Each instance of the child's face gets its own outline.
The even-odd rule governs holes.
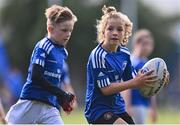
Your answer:
[[[139,39],[139,43],[137,44],[137,48],[138,48],[140,52],[143,57],[148,57],[152,52],[154,48],[154,44],[152,39],[151,39],[149,35],[145,35],[143,36]]]
[[[60,45],[64,45],[65,46],[70,38],[72,32],[73,30],[74,24],[75,23],[71,20],[63,22],[62,22],[58,24],[55,24],[55,26],[53,26],[51,31],[50,32],[51,37],[56,43]]]
[[[124,25],[123,25],[121,20],[118,18],[112,18],[110,19],[109,19],[105,28],[104,33],[104,42],[108,42],[109,45],[116,45],[116,46],[120,44],[124,37],[125,29],[124,30]]]

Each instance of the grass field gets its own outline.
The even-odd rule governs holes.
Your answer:
[[[158,112],[158,123],[161,124],[180,124],[180,109],[176,108],[178,109],[170,109],[166,108],[168,109],[163,108],[165,109],[160,109]]]
[[[180,109],[176,109],[162,108],[164,109],[159,109],[158,112],[158,122],[156,123],[161,124],[180,124]],[[66,125],[67,124],[87,124],[85,117],[84,119],[84,114],[83,110],[75,110],[75,111],[71,113],[73,114],[68,115],[64,113],[62,113],[62,117]]]

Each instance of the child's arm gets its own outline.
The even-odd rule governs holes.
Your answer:
[[[64,111],[69,113],[70,112],[74,109],[72,109],[72,104],[75,98],[75,96],[73,94],[69,93],[68,93],[64,91],[58,87],[50,83],[46,80],[45,79],[43,76],[43,67],[39,66],[41,65],[33,64],[32,73],[32,81],[46,90],[52,94],[56,96],[57,96],[57,98]]]
[[[147,72],[143,74],[139,73],[136,77],[130,80],[118,83],[111,83],[109,86],[101,88],[102,93],[105,95],[109,95],[124,91],[125,90],[129,89],[136,88],[143,86],[147,84],[151,84],[157,81],[157,79],[158,81],[157,76],[150,75],[154,72],[152,71],[148,71],[150,72]]]

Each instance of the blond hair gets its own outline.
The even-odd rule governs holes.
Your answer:
[[[154,41],[154,39],[150,30],[146,29],[140,29],[134,33],[132,39],[133,47],[136,43],[137,45],[138,40],[139,42],[140,40],[143,36],[148,36],[149,38],[149,40],[150,38],[153,43]]]
[[[47,19],[47,25],[54,25],[65,21],[72,20],[75,22],[77,21],[77,18],[72,12],[69,8],[60,6],[58,5],[54,5],[50,7],[45,10],[45,15]]]
[[[104,40],[104,31],[106,26],[109,19],[114,18],[120,18],[125,30],[125,34],[122,42],[121,43],[122,45],[126,45],[128,42],[128,40],[132,33],[132,29],[133,25],[129,18],[127,16],[120,12],[117,12],[115,8],[111,6],[107,7],[104,5],[102,9],[103,14],[105,14],[100,18],[102,19],[97,21],[97,27],[96,25],[97,31],[97,38],[98,42],[103,42]]]

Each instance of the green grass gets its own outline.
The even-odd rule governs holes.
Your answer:
[[[158,119],[157,123],[160,124],[177,124],[179,123],[180,125],[180,111],[179,109],[175,109],[163,108],[164,109],[159,109],[158,112]],[[77,110],[73,111],[70,115],[68,115],[64,113],[62,113],[62,117],[65,124],[87,124],[85,117],[84,119],[84,114],[83,110]]]
[[[163,124],[180,124],[180,109],[176,108],[178,109],[169,109],[163,108],[165,109],[160,109],[158,112],[158,122],[156,123]]]
[[[63,112],[62,113],[62,118],[65,124],[87,124],[87,122],[84,116],[84,111],[82,110],[77,110],[73,111],[70,115],[68,115]]]

